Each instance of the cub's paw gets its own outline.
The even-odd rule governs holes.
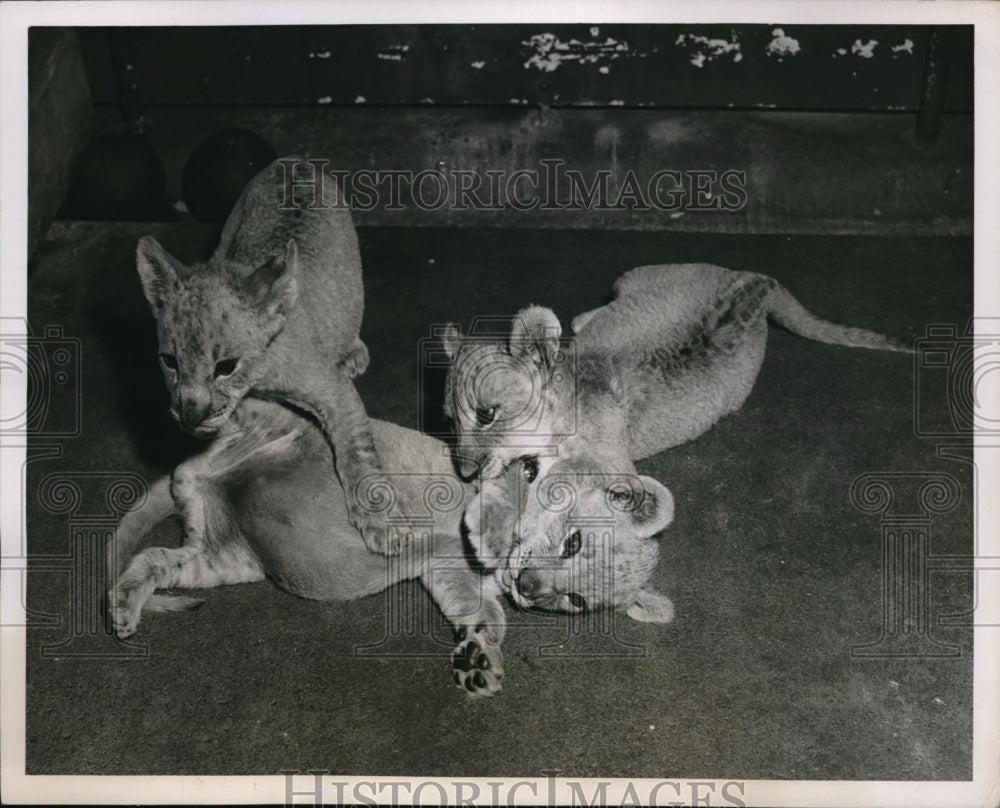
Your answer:
[[[367,512],[363,509],[356,509],[352,516],[352,520],[360,532],[367,547],[372,552],[389,556],[398,555],[406,544],[413,540],[415,533],[412,527],[397,522],[389,523],[386,519],[384,514]]]
[[[338,364],[339,369],[352,380],[366,371],[369,364],[369,353],[365,344],[357,339],[347,353],[343,356]]]
[[[578,334],[582,329],[586,327],[589,323],[601,309],[594,309],[575,316],[571,322],[571,329],[574,334]]]
[[[474,696],[491,696],[500,691],[503,676],[502,655],[499,645],[495,643],[484,625],[480,624],[474,629],[463,627],[456,631],[456,637],[460,642],[452,654],[453,677],[456,685]]]
[[[143,601],[142,594],[140,588],[120,584],[108,591],[107,602],[115,634],[122,639],[127,638],[135,633],[139,625]]]

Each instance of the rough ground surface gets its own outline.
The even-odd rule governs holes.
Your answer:
[[[29,461],[26,490],[28,543],[37,570],[29,575],[28,604],[38,614],[59,615],[63,625],[28,631],[27,771],[33,774],[274,774],[283,769],[411,775],[536,776],[555,768],[570,776],[961,780],[971,777],[973,648],[969,614],[944,627],[937,619],[972,609],[972,578],[965,572],[935,571],[928,576],[933,637],[962,651],[954,658],[855,658],[851,646],[875,642],[880,635],[882,542],[879,518],[851,505],[851,483],[865,472],[930,472],[953,476],[963,493],[960,505],[930,521],[932,555],[972,554],[972,466],[937,456],[935,440],[914,435],[914,391],[920,391],[924,415],[942,424],[948,417],[943,373],[919,373],[907,357],[818,345],[773,329],[762,373],[745,407],[702,438],[640,464],[673,490],[678,518],[665,534],[656,582],[675,602],[678,618],[669,626],[645,626],[609,616],[591,626],[509,611],[505,690],[494,700],[471,701],[453,687],[447,657],[451,645],[430,599],[415,585],[351,604],[304,602],[265,583],[213,590],[194,613],[147,615],[134,642],[146,655],[129,657],[110,637],[94,642],[108,658],[42,654],[70,634],[70,576],[44,570],[44,559],[68,553],[72,517],[41,506],[38,485],[52,472],[136,473],[152,481],[194,448],[165,416],[167,397],[156,366],[154,326],[141,296],[132,257],[137,235],[153,231],[184,260],[209,251],[212,234],[183,223],[157,226],[60,225],[52,230],[30,278],[30,321],[36,333],[54,323],[82,344],[82,432],[62,441],[62,455]],[[821,316],[913,340],[934,322],[964,326],[972,311],[972,240],[698,235],[548,231],[378,230],[361,231],[367,300],[363,332],[373,363],[358,385],[371,415],[412,426],[440,424],[437,387],[418,401],[419,347],[434,322],[468,322],[475,314],[510,314],[528,303],[551,305],[563,320],[601,303],[619,273],[641,263],[705,261],[772,274]],[[433,630],[417,638],[392,639],[364,658],[355,650],[385,638],[388,597],[404,597]],[[107,511],[95,479],[75,477],[84,491],[78,515]],[[899,508],[917,509],[900,488]],[[71,400],[56,394],[53,414]]]

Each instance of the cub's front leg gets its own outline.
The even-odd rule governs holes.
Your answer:
[[[309,357],[299,357],[283,364],[276,362],[254,387],[254,395],[285,401],[313,415],[333,450],[335,469],[344,491],[350,520],[361,533],[367,547],[374,552],[395,556],[414,534],[408,521],[393,524],[387,519],[395,502],[404,516],[408,511],[402,493],[391,476],[385,473],[374,442],[370,420],[349,374],[367,364],[367,352],[359,341],[340,367],[323,366]]]
[[[503,657],[500,646],[504,636],[506,624],[499,588],[492,576],[481,574],[469,567],[464,557],[459,555],[434,561],[422,577],[422,581],[445,616],[454,628],[457,645],[451,656],[455,684],[473,696],[491,696],[500,691],[504,674]]]

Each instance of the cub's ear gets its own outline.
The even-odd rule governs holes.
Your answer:
[[[286,244],[284,255],[276,255],[252,272],[244,281],[244,286],[252,303],[265,309],[267,315],[276,315],[285,313],[296,303],[298,292],[296,277],[298,262],[298,249],[294,239],[290,239]]]
[[[450,362],[453,362],[460,349],[462,339],[460,332],[456,326],[452,324],[447,324],[441,332],[439,337]]]
[[[555,355],[559,350],[559,339],[561,335],[561,326],[552,309],[535,306],[531,306],[520,311],[514,319],[509,344],[509,353],[515,357],[526,357],[539,366],[551,364]]]
[[[154,237],[146,235],[139,239],[136,251],[136,263],[146,299],[155,314],[161,307],[168,292],[181,276],[187,274],[187,268],[177,259],[164,249]]]
[[[637,477],[642,489],[632,490],[632,501],[625,506],[640,538],[648,538],[665,529],[674,519],[674,499],[669,490],[655,479],[647,476]]]
[[[637,592],[634,599],[626,608],[626,614],[639,622],[668,623],[672,621],[674,616],[674,607],[669,598],[652,590],[641,588]]]

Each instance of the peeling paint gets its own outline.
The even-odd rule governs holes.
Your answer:
[[[475,61],[470,63],[471,67],[477,70],[481,70],[485,66],[486,62],[484,61]]]
[[[837,55],[843,56],[847,54],[847,50],[848,49],[840,47],[842,48],[837,48],[837,49],[834,55],[834,59]]]
[[[366,98],[362,95],[358,95],[355,100],[356,105],[357,104],[362,104],[366,102]]]
[[[693,34],[679,34],[674,44],[679,46],[690,45],[698,48],[690,52],[690,63],[699,68],[721,56],[733,52],[733,62],[738,63],[744,57],[740,51],[740,43],[734,39],[730,41],[720,38],[710,38],[705,36]]]
[[[631,52],[627,42],[621,41],[608,37],[603,41],[594,40],[585,42],[575,39],[564,41],[550,33],[535,34],[527,41],[521,41],[523,46],[533,51],[524,64],[524,69],[535,68],[543,72],[553,72],[564,62],[592,63],[619,58],[624,55],[638,55]]]
[[[767,46],[765,50],[766,55],[770,57],[777,57],[780,62],[786,56],[793,56],[802,50],[798,40],[785,35],[783,29],[779,28],[772,29],[772,40]]]
[[[906,38],[901,44],[891,46],[892,53],[895,55],[904,52],[912,56],[913,52],[914,44],[913,40]]]
[[[605,75],[609,74],[610,70],[610,67],[606,65],[603,65],[598,68],[598,72]]]
[[[622,100],[613,100],[609,101],[610,106],[624,106],[626,103]]]
[[[864,58],[869,59],[873,58],[875,49],[878,43],[877,40],[872,39],[865,43],[862,43],[860,39],[856,39],[851,48],[851,53]]]
[[[377,55],[380,60],[389,61],[402,62],[410,49],[410,44],[390,45],[386,50],[378,53]]]
[[[591,36],[595,37],[599,36],[600,32],[600,30],[598,26],[592,26],[589,31]]]
[[[330,50],[323,50],[325,51],[311,52],[309,54],[309,58],[328,59],[331,57],[332,53]]]

